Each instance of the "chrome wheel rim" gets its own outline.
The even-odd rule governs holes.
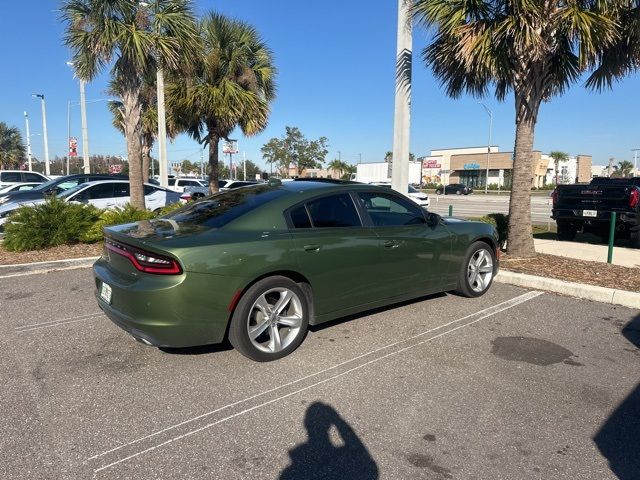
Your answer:
[[[277,353],[288,347],[300,334],[303,316],[302,303],[299,297],[293,291],[283,287],[269,289],[258,297],[251,308],[247,321],[247,332],[252,345],[262,352],[271,353]]]
[[[479,249],[470,258],[467,270],[467,276],[469,285],[473,291],[478,293],[484,291],[489,285],[493,276],[493,261],[490,252],[485,249]]]

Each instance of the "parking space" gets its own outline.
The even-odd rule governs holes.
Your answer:
[[[550,295],[498,284],[478,300],[446,295],[432,296],[313,329],[296,353],[280,361],[264,364],[251,362],[226,346],[163,351],[138,344],[101,315],[93,297],[91,270],[81,269],[48,274],[0,279],[0,323],[3,355],[0,364],[5,389],[0,401],[2,424],[0,478],[271,478],[294,479],[329,478],[613,478],[640,468],[635,456],[620,457],[637,447],[640,428],[627,414],[637,408],[638,390],[640,316],[637,311]],[[620,422],[621,414],[633,421]]]

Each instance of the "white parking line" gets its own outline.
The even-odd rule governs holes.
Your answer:
[[[39,329],[53,327],[66,324],[79,322],[84,321],[91,320],[105,314],[102,312],[97,312],[95,313],[82,315],[65,319],[56,320],[28,325],[24,325],[17,327],[14,329],[17,333],[21,333]]]
[[[152,437],[246,402],[250,400],[301,382],[306,379],[322,374],[381,351],[415,339],[433,332],[474,317],[478,317],[469,322],[454,327],[424,340],[378,357],[305,387],[246,409],[218,420],[135,453],[93,470],[95,474],[152,451],[242,415],[297,394],[338,378],[384,359],[411,349],[478,322],[491,316],[509,309],[542,295],[545,292],[531,291],[509,300],[447,323],[385,346],[378,348],[349,360],[291,382],[232,403],[198,416],[147,435],[127,443],[88,458],[84,461],[90,461]]]

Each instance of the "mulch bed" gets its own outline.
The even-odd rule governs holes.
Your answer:
[[[636,292],[640,292],[640,269],[607,264],[607,263],[585,261],[575,259],[544,254],[536,254],[534,258],[524,259],[511,258],[507,255],[503,254],[500,261],[500,268],[519,273],[548,277],[568,281]]]
[[[87,244],[65,245],[42,250],[22,252],[13,252],[5,250],[0,243],[0,265],[11,265],[27,263],[78,258],[99,256],[102,252],[103,246],[102,242],[92,244]]]

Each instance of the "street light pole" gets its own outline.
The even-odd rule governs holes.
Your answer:
[[[80,78],[80,100],[81,112],[82,130],[83,152],[83,167],[85,175],[90,173],[90,158],[89,154],[88,133],[87,123],[86,108],[85,85],[86,82]]]
[[[487,152],[487,164],[486,168],[485,191],[485,196],[488,192],[489,174],[490,153],[492,134],[492,117],[493,119],[492,111],[483,103],[479,102],[484,108],[489,116],[489,136]],[[500,180],[498,177],[498,185],[500,184]]]
[[[24,115],[26,124],[26,130],[27,146],[28,166],[28,170],[32,172],[32,155],[31,148],[30,135],[29,122],[28,115],[26,111],[24,111]]]
[[[45,175],[48,176],[50,175],[50,165],[49,161],[48,140],[47,130],[46,115],[46,109],[45,98],[44,94],[32,94],[32,97],[36,98],[40,98],[41,102],[42,117],[43,125],[44,148],[45,164]]]
[[[638,172],[637,167],[638,157],[638,153],[640,150],[640,149],[633,149],[634,155],[634,167],[633,176],[639,175]]]
[[[410,0],[398,0],[398,20],[397,41],[394,128],[392,171],[392,188],[398,192],[407,194],[408,190],[410,126],[411,80],[412,56],[412,28],[410,10]]]

